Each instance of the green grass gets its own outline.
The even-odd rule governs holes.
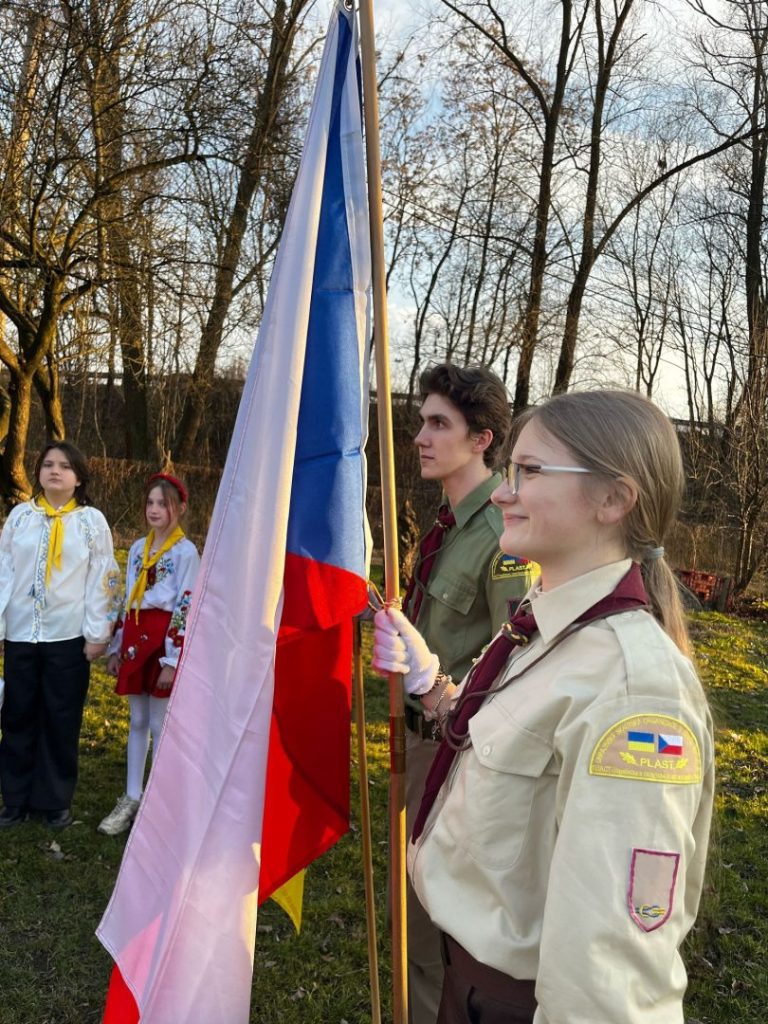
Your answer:
[[[94,829],[124,787],[124,745],[127,726],[127,703],[113,695],[111,682],[99,668],[94,673],[82,738],[81,779],[73,808],[78,824],[57,835],[34,823],[0,835],[0,1024],[98,1024],[111,963],[93,934],[111,892],[125,839],[99,836]],[[700,917],[685,949],[691,980],[686,1012],[689,1024],[754,1024],[765,1019],[768,1005],[768,924],[762,909],[768,905],[768,703],[768,624],[742,622],[721,615],[699,615],[693,619],[698,656],[717,722],[719,780],[716,823],[707,888]],[[270,901],[259,912],[251,1022],[262,1024],[365,1024],[370,1017],[359,821],[355,781],[353,785],[353,828],[343,840],[308,871],[303,932],[297,936],[285,915]],[[383,685],[372,677],[366,684],[368,748],[377,898],[381,983],[385,1020],[390,1019],[390,985],[385,918],[387,764],[387,702]]]
[[[707,885],[698,922],[687,943],[686,956],[690,978],[688,1009],[691,1018],[704,1024],[738,1024],[765,1020],[768,1003],[768,921],[764,912],[768,902],[768,703],[768,624],[742,621],[718,614],[699,614],[692,620],[699,667],[708,691],[716,724],[718,785]]]

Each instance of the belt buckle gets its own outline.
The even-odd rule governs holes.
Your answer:
[[[437,721],[428,721],[424,716],[418,712],[410,705],[406,704],[404,710],[405,726],[418,735],[421,740],[426,739],[436,741],[440,741],[439,725]]]
[[[441,739],[439,724],[438,720],[427,720],[424,715],[418,715],[419,724],[418,731],[421,739],[437,742]]]

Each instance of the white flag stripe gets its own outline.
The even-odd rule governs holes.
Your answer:
[[[352,88],[344,90],[341,108],[341,151],[352,269],[355,291],[355,306],[359,337],[364,340],[366,352],[371,334],[371,305],[369,292],[372,273],[368,202],[364,151],[361,141],[362,110],[359,90]],[[360,394],[367,397],[361,404],[361,452],[364,461],[368,430],[368,397],[370,389],[370,359],[360,358]],[[354,82],[357,78],[359,53],[355,25],[353,43],[348,56],[347,81]],[[370,576],[370,560],[373,546],[368,519],[366,514],[363,519],[365,534],[365,576]],[[365,460],[362,472],[366,473]]]

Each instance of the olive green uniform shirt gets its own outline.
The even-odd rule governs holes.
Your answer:
[[[516,605],[525,595],[539,567],[534,563],[503,554],[499,548],[499,538],[503,530],[501,511],[489,502],[490,495],[501,482],[501,475],[496,473],[477,487],[453,509],[457,524],[450,529],[436,555],[415,625],[431,650],[438,654],[442,670],[458,681],[463,678],[482,649],[508,618],[510,599]]]

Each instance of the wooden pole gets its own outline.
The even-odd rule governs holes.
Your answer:
[[[372,0],[360,0],[361,49],[372,265],[375,355],[385,569],[385,597],[388,604],[399,599],[399,567],[397,539],[393,436],[389,363],[382,192],[375,40]],[[407,964],[405,858],[405,740],[404,705],[401,675],[392,673],[389,678],[390,716],[390,789],[389,798],[390,850],[390,910],[392,934],[393,1024],[407,1024]]]
[[[353,677],[358,759],[358,772],[365,894],[372,1024],[381,1024],[381,1013],[378,966],[377,937],[373,877],[372,841],[365,726],[365,706],[361,641],[361,622],[355,618],[353,638]]]

